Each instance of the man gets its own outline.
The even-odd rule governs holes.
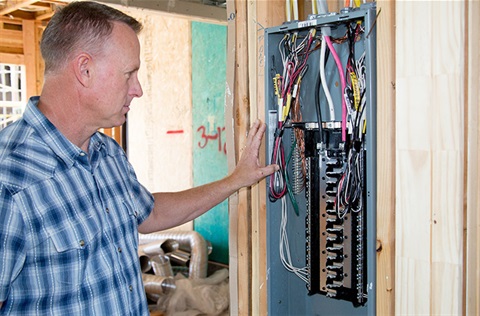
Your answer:
[[[112,8],[93,2],[73,2],[54,15],[44,32],[41,43],[41,51],[45,61],[45,81],[41,96],[30,98],[23,118],[3,130],[0,137],[0,314],[53,315],[148,315],[137,255],[138,232],[147,233],[173,227],[191,220],[205,212],[242,187],[251,185],[275,171],[276,165],[261,167],[258,161],[258,153],[265,126],[257,122],[250,129],[244,153],[232,175],[216,182],[177,193],[149,193],[137,180],[133,169],[122,150],[115,141],[96,131],[102,127],[118,126],[124,122],[132,100],[143,93],[137,75],[140,64],[140,47],[137,35],[142,26],[136,20]]]

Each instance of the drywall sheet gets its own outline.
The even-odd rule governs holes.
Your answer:
[[[193,156],[193,181],[196,186],[217,180],[227,175],[228,171],[225,140],[226,139],[224,113],[226,70],[226,26],[197,22],[192,22],[191,26],[192,44],[192,86]],[[217,262],[228,263],[228,202],[226,200],[194,221],[194,229],[206,239],[212,243],[213,249],[209,259]]]

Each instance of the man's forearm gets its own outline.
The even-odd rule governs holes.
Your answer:
[[[182,224],[194,219],[206,212],[226,199],[232,194],[242,187],[241,185],[236,185],[229,176],[224,179],[207,184],[182,191],[169,193],[170,192],[154,193],[155,202],[154,209],[151,215],[146,222],[141,225],[139,229],[142,233],[146,233],[171,228]]]

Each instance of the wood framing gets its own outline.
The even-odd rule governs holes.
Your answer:
[[[35,26],[35,20],[23,20],[22,23],[23,47],[24,64],[26,68],[26,81],[27,95],[30,96],[37,95],[41,92],[37,88],[37,71],[36,62],[37,64],[36,52],[38,48]]]
[[[467,48],[465,52],[465,80],[467,84],[464,91],[467,109],[465,112],[465,125],[466,139],[465,143],[466,153],[465,157],[466,161],[465,166],[464,178],[466,190],[465,199],[465,204],[464,227],[465,235],[463,280],[464,284],[464,293],[463,306],[465,304],[464,315],[480,315],[480,279],[477,272],[480,271],[480,204],[479,202],[480,190],[479,176],[480,166],[479,154],[480,150],[480,131],[479,127],[480,119],[480,113],[479,109],[480,101],[480,80],[479,76],[480,64],[480,25],[477,18],[480,14],[480,2],[473,0],[465,1],[465,10],[466,14],[465,23]]]
[[[377,21],[377,130],[383,132],[377,132],[377,250],[376,309],[378,315],[394,315],[395,285],[395,29],[394,25],[395,17],[395,1],[382,0],[377,2],[377,10],[378,14]]]
[[[149,0],[103,0],[99,2],[110,4],[123,5],[127,7],[133,7],[158,11],[185,17],[188,18],[194,18],[200,21],[226,21],[227,18],[225,9],[220,7],[187,1],[179,0],[159,0],[155,1]]]
[[[284,1],[277,0],[275,1],[261,1],[253,2],[249,7],[249,60],[251,60],[250,66],[250,84],[253,97],[251,112],[252,119],[259,119],[265,122],[265,79],[265,75],[264,36],[265,28],[279,25],[284,21],[285,11]],[[252,188],[252,249],[254,249],[252,256],[252,315],[267,315],[267,268],[266,255],[267,251],[266,232],[267,227],[266,216],[266,201],[267,197],[265,180]],[[269,157],[265,157],[265,148],[262,146],[260,153],[260,161],[265,164],[269,164]]]

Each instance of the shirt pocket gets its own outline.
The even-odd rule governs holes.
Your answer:
[[[49,261],[51,277],[56,288],[56,290],[70,292],[73,290],[78,290],[84,280],[88,262],[98,249],[98,247],[101,231],[99,227],[93,220],[93,218],[89,218],[82,223],[78,222],[67,223],[58,229],[49,233],[50,242],[48,244],[53,246],[51,248]]]

